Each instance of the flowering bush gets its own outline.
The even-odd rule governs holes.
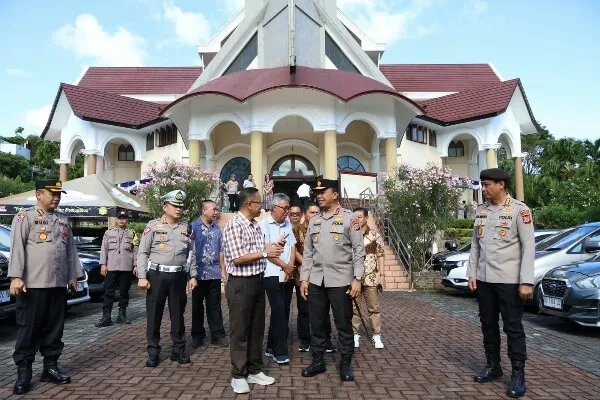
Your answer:
[[[140,197],[146,202],[154,218],[162,216],[163,212],[160,197],[173,190],[183,190],[187,196],[183,213],[185,219],[192,221],[198,218],[201,214],[201,204],[202,200],[212,198],[218,186],[219,178],[215,171],[203,170],[195,166],[179,163],[169,158],[165,158],[162,164],[153,163],[149,164],[148,168],[145,172],[145,176],[153,180],[149,183],[141,186],[139,192]]]
[[[453,216],[453,212],[459,205],[462,191],[470,187],[468,182],[452,177],[450,169],[446,168],[441,168],[433,164],[428,164],[425,169],[412,168],[404,164],[399,167],[395,176],[387,180],[384,185],[387,216],[411,253],[413,272],[419,272],[427,266],[427,256],[435,239],[436,231],[444,229]]]

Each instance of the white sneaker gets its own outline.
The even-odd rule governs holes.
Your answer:
[[[232,387],[234,392],[240,394],[249,393],[250,389],[247,380],[242,378],[238,379],[232,377],[231,386]]]
[[[263,385],[270,385],[274,383],[275,379],[272,377],[267,376],[262,372],[257,373],[259,374],[250,374],[247,379],[248,384],[249,383]]]
[[[356,334],[354,336],[354,346],[355,348],[359,348],[359,343],[360,335]]]
[[[380,349],[384,348],[384,345],[381,340],[381,336],[379,335],[373,335],[372,340],[373,344],[376,349]]]

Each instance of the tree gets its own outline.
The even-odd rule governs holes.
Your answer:
[[[3,197],[21,193],[34,189],[35,186],[33,182],[22,182],[19,176],[15,179],[9,178],[0,174],[0,198]]]
[[[84,173],[84,165],[85,157],[81,154],[77,154],[75,158],[75,160],[74,164],[70,165],[68,169],[68,179],[71,180],[83,177]]]
[[[0,175],[13,179],[20,177],[21,181],[28,182],[32,180],[32,170],[30,166],[28,161],[23,157],[7,153],[0,152]]]

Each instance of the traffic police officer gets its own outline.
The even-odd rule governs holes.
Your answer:
[[[507,396],[515,398],[524,396],[526,391],[524,371],[526,357],[526,341],[522,324],[523,302],[531,295],[534,281],[534,261],[535,247],[533,221],[530,209],[523,203],[512,198],[506,191],[510,178],[509,174],[500,168],[484,169],[480,175],[486,202],[477,208],[468,271],[468,284],[471,291],[476,291],[479,307],[487,364],[484,370],[473,379],[480,383],[493,381],[501,377],[503,373],[500,363],[500,347],[499,314],[502,315],[504,331],[507,336],[508,354],[512,364],[512,375],[507,391]]]
[[[146,362],[146,367],[155,367],[159,364],[160,344],[160,329],[165,303],[168,297],[171,325],[170,335],[173,343],[172,348],[171,360],[183,364],[191,362],[185,351],[185,329],[183,315],[187,300],[186,286],[188,275],[190,279],[188,289],[192,290],[197,286],[196,273],[196,259],[193,239],[188,229],[188,225],[180,220],[186,193],[180,190],[174,190],[161,197],[164,213],[162,218],[153,220],[148,223],[141,237],[139,246],[137,262],[138,272],[138,287],[146,289],[148,358]],[[189,267],[189,276],[187,271],[188,255],[190,260]]]
[[[105,277],[104,285],[105,291],[104,295],[103,314],[102,318],[96,325],[96,327],[105,327],[112,324],[111,315],[116,287],[119,286],[119,313],[116,322],[119,324],[129,324],[126,315],[126,309],[129,303],[129,290],[131,286],[133,271],[135,266],[138,247],[134,230],[127,229],[128,217],[126,211],[121,211],[117,216],[117,226],[106,231],[103,238],[100,255],[101,275]]]
[[[44,358],[44,366],[41,378],[43,382],[62,384],[70,383],[70,377],[61,373],[57,361],[64,347],[62,340],[67,302],[68,290],[76,292],[77,278],[83,275],[69,222],[66,216],[56,211],[63,192],[61,182],[56,180],[36,182],[36,191],[37,205],[17,214],[13,220],[11,230],[11,249],[8,275],[11,279],[10,294],[16,296],[16,318],[18,329],[13,357],[18,369],[18,377],[13,389],[14,394],[23,394],[29,392],[32,375],[32,365],[38,348]]]
[[[322,213],[311,218],[307,232],[300,276],[302,297],[308,299],[309,319],[312,332],[311,337],[312,363],[302,371],[302,376],[311,377],[326,371],[324,353],[328,337],[327,324],[331,305],[338,333],[338,346],[341,355],[340,374],[342,381],[350,381],[354,380],[351,362],[354,349],[352,323],[353,311],[352,300],[361,292],[361,281],[363,276],[365,255],[363,238],[358,221],[353,219],[353,213],[339,206],[338,180],[319,179],[314,190]]]

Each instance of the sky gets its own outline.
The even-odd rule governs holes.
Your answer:
[[[520,78],[536,119],[556,137],[600,138],[600,126],[596,118],[600,109],[600,23],[600,1],[588,0],[567,1],[555,0],[336,0],[339,6],[376,41],[387,43],[382,63],[492,63],[504,79]],[[25,128],[24,134],[39,134],[44,126],[61,81],[74,84],[86,66],[199,66],[198,45],[206,44],[215,33],[243,7],[244,0],[112,0],[94,1],[0,0],[0,92],[2,96],[0,111],[0,135],[10,136],[19,125]]]

